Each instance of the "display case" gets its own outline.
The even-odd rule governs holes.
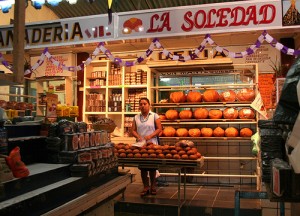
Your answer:
[[[130,67],[126,67],[120,66],[108,60],[95,60],[85,67],[84,76],[84,89],[83,112],[83,119],[90,127],[92,130],[92,123],[96,121],[100,117],[106,117],[111,119],[116,123],[118,132],[117,136],[124,137],[131,137],[131,129],[133,118],[139,111],[138,108],[138,102],[140,97],[148,97],[149,92],[147,86],[150,86],[149,80],[150,74],[150,70],[146,65],[142,64]]]
[[[52,93],[58,95],[58,103],[64,105],[70,106],[74,105],[74,93],[72,77],[43,77],[36,80],[35,79],[36,85],[36,89],[37,99],[36,106],[37,112],[37,116],[45,116],[46,114],[46,93]]]
[[[165,63],[161,62],[148,64],[151,70],[151,79],[154,84],[150,87],[153,112],[160,114],[163,127],[163,135],[160,139],[161,144],[174,144],[180,140],[191,140],[196,144],[198,151],[205,157],[205,165],[200,169],[193,170],[193,179],[194,183],[224,184],[256,184],[259,190],[261,180],[260,161],[259,157],[252,154],[252,145],[251,137],[257,130],[257,121],[258,115],[251,105],[257,93],[258,69],[256,64],[251,64],[235,65],[229,62],[222,61],[218,63],[218,61],[211,62],[194,60],[189,62],[177,62],[173,63],[169,61]],[[252,93],[251,99],[247,100],[247,94],[243,95],[246,90]],[[234,99],[224,99],[224,97],[231,96],[230,93],[234,94]],[[217,99],[212,93],[213,91],[218,93]],[[206,115],[202,115],[202,110],[205,110]],[[251,111],[251,115],[247,115],[247,113]],[[179,95],[184,95],[181,99]],[[198,97],[200,92],[200,100]]]

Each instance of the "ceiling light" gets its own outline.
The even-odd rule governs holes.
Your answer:
[[[31,0],[32,6],[36,9],[41,9],[43,4],[45,4],[45,0]]]
[[[14,5],[15,1],[16,0],[1,0],[0,3],[0,8],[1,8],[3,13],[8,13],[9,11],[9,9],[11,9],[13,3]]]
[[[77,0],[66,0],[70,3],[68,4],[76,4],[77,2]]]
[[[47,0],[48,3],[52,6],[58,6],[58,4],[63,0]]]

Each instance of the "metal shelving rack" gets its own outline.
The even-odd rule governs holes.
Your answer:
[[[163,99],[167,99],[168,93],[176,91],[183,91],[196,90],[202,92],[208,89],[213,89],[221,91],[230,89],[235,90],[239,90],[243,88],[253,88],[257,94],[258,72],[257,64],[245,64],[235,65],[222,59],[218,64],[218,60],[212,61],[196,61],[169,63],[165,64],[159,62],[148,65],[151,70],[153,84],[150,88],[151,92],[152,107],[155,112],[162,113],[169,109],[175,109],[179,111],[183,109],[193,109],[201,107],[209,109],[214,108],[224,109],[228,107],[243,108],[250,107],[251,102],[233,102],[229,103],[221,102],[209,103],[205,102],[189,103],[162,103]],[[160,137],[161,144],[175,144],[177,141],[186,139],[191,140],[195,143],[199,152],[204,156],[205,160],[204,166],[196,169],[187,175],[193,176],[193,183],[220,185],[245,184],[256,185],[257,190],[260,190],[261,181],[260,158],[252,155],[252,143],[251,138],[239,137]],[[225,119],[190,119],[162,120],[162,126],[171,126],[175,128],[182,127],[189,128],[196,127],[200,128],[205,127],[209,127],[214,128],[218,126],[225,128],[231,126],[238,128],[248,127],[252,129],[254,133],[257,131],[257,122],[258,114],[255,119],[237,119],[233,120]],[[170,170],[160,170],[161,174],[170,177]],[[175,79],[176,85],[166,82],[166,80]],[[210,76],[215,83],[202,83],[208,81]],[[161,83],[165,84],[162,87]]]

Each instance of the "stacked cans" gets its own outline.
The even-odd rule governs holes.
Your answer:
[[[126,116],[125,118],[124,127],[124,136],[127,137],[132,136],[131,133],[131,128],[133,123],[134,117],[130,116]]]
[[[121,112],[122,110],[122,97],[121,90],[114,90],[110,96],[109,95],[108,108],[108,112]]]
[[[115,64],[112,64],[111,67],[111,69],[109,73],[109,83],[107,83],[111,86],[118,85],[122,85],[122,74],[120,68],[120,66]]]
[[[128,85],[143,85],[147,84],[147,72],[140,69],[139,69],[135,72],[126,72],[125,75],[125,83],[123,84]]]
[[[73,164],[70,168],[71,172],[71,176],[85,177],[94,175],[98,173],[101,173],[109,171],[114,168],[117,168],[118,164],[117,157],[114,156],[114,149],[113,144],[109,143],[107,144],[102,146],[92,147],[85,149],[78,150],[77,161],[77,162]]]
[[[128,112],[139,112],[139,102],[140,98],[145,97],[147,97],[147,90],[145,89],[129,89],[128,92],[128,99],[125,100],[125,110]]]
[[[86,95],[86,111],[89,112],[105,112],[105,94],[99,93],[91,93]]]
[[[106,71],[95,71],[91,73],[91,77],[89,81],[90,82],[90,86],[105,86],[106,84]]]

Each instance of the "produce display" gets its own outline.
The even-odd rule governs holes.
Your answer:
[[[196,110],[195,108],[193,115],[194,113],[194,118],[197,119],[204,119],[208,118],[209,113],[207,109],[205,108],[197,108]]]
[[[222,110],[216,109],[211,109],[209,112],[209,118],[212,119],[221,119],[223,117],[223,113]]]
[[[193,91],[189,91],[187,95],[187,102],[201,102],[202,98],[202,96],[200,92]]]
[[[239,111],[237,108],[229,107],[228,107],[223,110],[221,109],[215,109],[197,108],[192,111],[190,110],[183,110],[179,112],[175,109],[171,109],[166,111],[165,116],[161,115],[160,114],[161,120],[167,120],[188,119],[232,119],[230,120],[237,119],[255,119],[255,113],[253,109],[249,108],[241,108]]]
[[[190,110],[182,110],[181,112],[180,110],[179,117],[181,119],[191,119],[193,116],[193,112]]]
[[[198,102],[236,102],[234,101],[243,102],[251,102],[254,100],[255,96],[255,92],[253,89],[247,88],[242,88],[244,89],[236,90],[226,90],[222,91],[211,89],[206,90],[202,93],[199,91],[189,91],[186,95],[183,91],[179,91],[170,93],[169,100],[170,104],[171,103]],[[168,100],[163,98],[162,102],[168,102]]]
[[[255,93],[254,90],[245,88],[243,89],[242,89],[239,91],[238,92],[236,96],[238,101],[253,101],[255,97]]]
[[[236,93],[232,90],[226,90],[228,91],[224,91],[220,93],[220,95],[219,100],[222,102],[232,102],[236,101]]]
[[[178,119],[179,115],[177,110],[176,110],[170,109],[172,110],[168,110],[165,114],[166,118],[169,120],[173,120]]]
[[[255,117],[255,113],[253,109],[249,108],[241,108],[243,109],[239,110],[239,118],[242,119],[254,119]]]
[[[184,92],[172,92],[170,95],[170,102],[177,103],[182,103],[186,101],[186,94],[185,96]]]
[[[194,145],[193,141],[186,140],[182,140],[173,145],[165,145],[161,146],[150,143],[147,144],[142,147],[137,147],[132,145],[121,143],[115,145],[114,151],[115,155],[121,158],[149,158],[153,159],[157,158],[162,159],[195,160],[201,158],[201,154]]]
[[[223,115],[224,119],[237,119],[239,115],[238,114],[238,110],[235,108],[226,108],[225,110],[224,108]]]
[[[234,127],[223,128],[218,126],[219,127],[213,128],[208,127],[196,128],[189,128],[191,129],[181,127],[177,129],[171,126],[168,126],[164,128],[162,133],[162,137],[240,137],[250,137],[253,135],[253,131],[249,128],[243,128],[239,129]]]
[[[216,90],[212,90],[213,89],[209,90],[206,90],[203,94],[203,101],[206,102],[217,102],[219,99],[219,94]]]
[[[224,129],[223,129],[220,127],[216,127],[213,131],[213,136],[216,137],[224,137],[225,136],[225,132]]]

